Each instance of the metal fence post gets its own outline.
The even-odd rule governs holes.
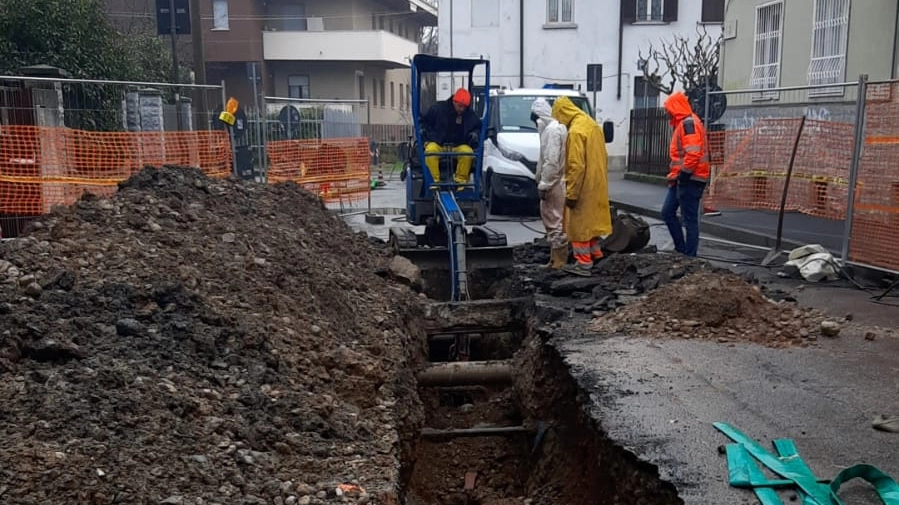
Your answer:
[[[237,158],[237,149],[233,126],[226,126],[229,136],[232,158],[232,176],[239,177]],[[222,98],[222,109],[224,111],[228,100],[225,80],[221,80]]]
[[[269,135],[268,126],[268,110],[266,97],[262,95],[261,109],[259,112],[259,120],[261,123],[261,130],[262,146],[261,153],[263,173],[262,174],[263,181],[267,181],[268,167],[268,133]]]
[[[710,88],[708,78],[706,78],[704,93],[704,114],[702,120],[704,127],[707,131],[709,126],[708,122],[710,105]]]
[[[855,195],[861,156],[865,135],[865,117],[868,74],[860,74],[858,80],[855,124],[854,131],[853,149],[849,172],[848,191],[846,215],[842,240],[841,261],[845,266],[848,261],[849,249],[854,213]]]

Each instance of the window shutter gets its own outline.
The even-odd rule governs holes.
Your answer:
[[[664,4],[663,21],[668,23],[677,21],[678,13],[678,0],[664,0]]]
[[[621,12],[621,21],[624,23],[634,23],[636,20],[636,0],[621,0],[620,6]]]

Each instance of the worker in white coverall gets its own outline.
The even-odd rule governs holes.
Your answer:
[[[552,117],[552,108],[544,98],[537,98],[531,106],[531,119],[536,123],[540,141],[540,147],[536,170],[537,187],[540,199],[540,211],[548,242],[551,248],[551,258],[547,267],[560,270],[568,261],[568,240],[563,227],[565,207],[565,186],[563,180],[565,161],[565,149],[567,137],[567,128]]]

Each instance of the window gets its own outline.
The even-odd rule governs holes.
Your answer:
[[[277,31],[306,31],[308,28],[305,8],[305,4],[301,3],[289,4],[273,4],[269,3],[269,17],[267,22],[268,26]]]
[[[637,6],[636,21],[654,21],[661,22],[664,18],[664,0],[637,0]]]
[[[380,105],[382,108],[386,106],[385,91],[385,81],[380,79],[379,84],[379,101]]]
[[[558,23],[573,23],[573,0],[547,0],[547,24]]]
[[[405,84],[400,82],[399,87],[399,106],[400,110],[405,110]]]
[[[808,72],[808,84],[813,85],[835,83],[843,81],[845,77],[846,57],[846,50],[848,42],[849,0],[816,0],[814,8],[811,57]],[[842,94],[842,87],[809,89],[809,95],[814,96]]]
[[[636,76],[634,79],[634,109],[655,108],[659,108],[659,91],[651,86],[643,76]]]
[[[372,79],[372,86],[371,105],[373,106],[377,106],[378,104],[377,95],[378,85],[377,87],[378,82],[377,79]]]
[[[779,81],[783,19],[783,2],[780,1],[756,7],[753,65],[750,81],[750,86],[755,89],[777,88]],[[754,99],[775,99],[779,96],[777,92],[765,92],[753,96]]]
[[[704,23],[724,23],[725,0],[703,0],[702,5],[701,21]]]
[[[213,0],[213,30],[229,30],[228,0]]]
[[[390,83],[390,104],[392,109],[396,108],[395,84],[392,80]]]
[[[288,77],[288,98],[309,98],[309,77],[304,75],[292,75]]]
[[[366,100],[365,87],[365,80],[364,75],[360,74],[357,74],[358,88],[358,96],[359,100]]]

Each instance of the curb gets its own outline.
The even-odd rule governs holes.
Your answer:
[[[738,227],[713,223],[714,218],[700,218],[700,232],[727,240],[760,247],[773,248],[776,243],[776,238],[768,235]],[[659,209],[653,209],[610,199],[610,204],[620,210],[661,220],[661,213]],[[788,250],[800,247],[805,244],[788,239],[782,237],[781,244],[781,249]]]
[[[709,221],[715,218],[700,218],[700,232],[727,240],[760,247],[773,248],[776,243],[776,237],[729,225],[722,225]],[[894,275],[890,272],[873,267],[862,265],[851,264],[843,267],[851,275],[873,283],[882,282],[886,279],[892,282]],[[661,213],[659,209],[654,209],[610,199],[610,205],[615,209],[661,220]],[[808,244],[793,240],[781,238],[781,251],[788,251]],[[839,257],[840,251],[831,251],[835,258]]]

